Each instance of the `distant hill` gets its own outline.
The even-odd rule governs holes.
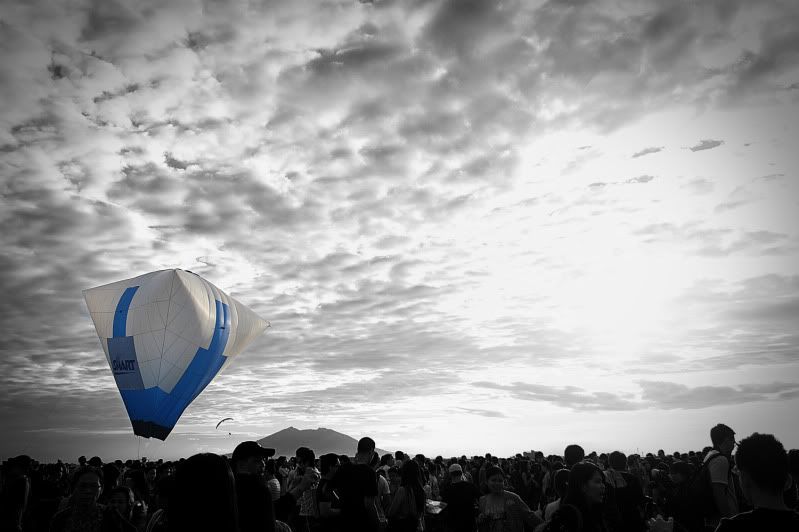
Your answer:
[[[289,427],[256,441],[263,447],[276,449],[275,457],[283,455],[289,457],[294,455],[298,447],[305,446],[313,450],[317,457],[327,453],[344,454],[348,456],[354,456],[357,448],[357,439],[330,429],[322,428],[301,430],[293,427]],[[388,453],[380,448],[375,450],[381,455]]]

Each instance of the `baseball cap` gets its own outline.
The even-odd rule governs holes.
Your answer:
[[[232,455],[231,460],[235,462],[246,459],[253,456],[268,458],[275,454],[275,449],[263,447],[255,441],[246,441],[239,444],[235,449]]]
[[[462,468],[460,464],[455,463],[449,466],[449,472],[451,473],[455,472],[462,473]]]

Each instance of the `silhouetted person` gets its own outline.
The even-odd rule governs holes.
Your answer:
[[[585,458],[585,453],[584,449],[580,446],[576,444],[571,444],[566,447],[564,451],[564,461],[567,468],[570,469],[574,465],[584,460]]]
[[[505,489],[505,478],[502,469],[493,465],[486,468],[485,474],[489,492],[479,499],[478,526],[479,530],[493,532],[523,532],[525,526],[533,528],[543,523],[542,519],[536,515],[518,495]]]
[[[401,483],[394,497],[388,510],[388,531],[393,532],[415,532],[420,529],[420,522],[424,517],[426,497],[422,483],[422,472],[416,460],[407,460],[400,469]]]
[[[300,494],[318,480],[311,469],[307,470],[301,481],[285,494],[273,502],[264,474],[266,460],[275,454],[274,449],[264,448],[254,441],[245,441],[238,445],[234,451],[231,459],[233,464],[240,520],[241,532],[274,532],[276,519],[286,521],[293,510]]]
[[[180,463],[176,470],[173,496],[170,501],[168,526],[171,532],[203,531],[214,532],[218,531],[239,532],[239,522],[236,493],[236,484],[230,466],[225,458],[211,453],[200,453],[192,456]]]
[[[449,468],[450,482],[442,492],[442,501],[447,505],[443,512],[445,532],[473,532],[476,528],[477,505],[480,497],[480,492],[474,484],[465,480],[462,466],[454,462]]]
[[[567,490],[569,474],[569,470],[565,469],[562,469],[555,472],[554,479],[554,490],[558,498],[545,506],[544,513],[544,520],[547,522],[551,521],[554,514],[560,507],[564,498],[567,494]]]
[[[121,516],[123,521],[122,525],[123,529],[133,531],[138,530],[143,530],[146,523],[140,522],[147,517],[139,514],[136,518],[140,521],[134,524],[134,496],[131,490],[126,487],[118,486],[111,489],[108,494],[108,506],[114,508]]]
[[[334,490],[340,502],[342,530],[349,532],[377,532],[379,528],[379,520],[376,507],[376,500],[378,493],[376,474],[370,465],[376,444],[373,439],[366,437],[358,441],[356,456],[353,463],[343,463],[332,481]]]
[[[319,520],[319,525],[318,532],[340,532],[340,505],[336,495],[333,492],[331,481],[336,474],[340,466],[339,458],[334,452],[320,456],[321,479],[316,489],[316,497],[318,506]]]
[[[569,473],[567,493],[561,505],[571,505],[577,508],[580,513],[582,526],[580,532],[605,532],[607,528],[603,517],[602,504],[606,490],[603,473],[597,466],[589,462],[581,462],[573,465]]]
[[[788,466],[791,479],[791,485],[785,493],[785,503],[790,509],[799,510],[799,449],[793,449],[788,452]]]
[[[29,471],[31,460],[27,455],[21,455],[9,460],[5,465],[3,477],[2,492],[0,492],[0,530],[7,530],[11,532],[22,531],[23,517],[29,503],[31,484],[29,476]]]
[[[772,435],[755,433],[741,441],[735,456],[735,461],[740,476],[741,488],[745,497],[752,505],[754,509],[729,518],[723,518],[715,532],[742,532],[746,531],[795,532],[799,530],[799,513],[789,509],[784,503],[783,494],[791,482],[788,467],[787,454],[782,444]]]
[[[639,532],[644,526],[642,512],[645,504],[643,488],[637,478],[627,471],[627,457],[619,451],[613,451],[608,458],[609,469],[605,472],[606,482],[612,490],[614,495],[613,501],[616,506],[618,520],[616,528],[620,532]]]
[[[717,526],[722,517],[731,517],[738,513],[738,503],[735,490],[735,481],[732,474],[731,455],[735,445],[735,433],[731,428],[723,424],[718,424],[711,429],[710,433],[713,449],[708,452],[704,459],[710,479],[713,502],[713,507],[706,510],[705,526],[712,529]]]
[[[97,530],[103,532],[131,532],[136,529],[124,520],[122,516],[112,507],[105,508],[97,503],[98,498],[103,486],[103,478],[100,470],[91,466],[81,466],[74,472],[71,485],[72,494],[67,508],[58,512],[53,516],[50,526],[50,532],[67,532],[87,530]]]

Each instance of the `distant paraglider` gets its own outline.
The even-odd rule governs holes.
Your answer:
[[[230,361],[265,330],[269,324],[239,302],[196,274],[178,269],[169,269],[150,273],[133,278],[86,290],[83,294],[107,359],[112,371],[136,435],[165,441],[186,408]]]
[[[229,418],[225,418],[218,422],[216,426],[216,429],[218,429],[220,425],[226,421],[233,421],[233,418],[227,417]]]

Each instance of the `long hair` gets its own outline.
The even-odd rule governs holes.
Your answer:
[[[601,470],[595,465],[589,462],[579,462],[572,467],[569,473],[566,495],[561,504],[572,505],[579,510],[582,518],[583,530],[605,530],[602,515],[601,506],[589,503],[582,488],[592,479],[595,474],[599,474],[604,482],[604,477]]]
[[[172,532],[191,531],[223,531],[238,532],[239,528],[235,480],[231,469],[226,459],[213,453],[200,453],[192,456],[179,465],[175,474],[175,484],[172,498],[169,503],[169,527]]]
[[[426,496],[423,488],[421,470],[418,464],[415,460],[408,460],[402,466],[400,470],[400,485],[410,492],[414,499],[418,513],[423,513],[425,508]]]

